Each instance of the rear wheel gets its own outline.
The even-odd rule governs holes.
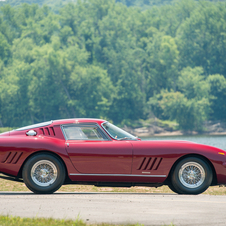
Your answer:
[[[199,194],[203,192],[209,187],[212,182],[213,175],[212,172],[211,168],[208,163],[204,160],[200,158],[194,157],[187,157],[179,162],[176,166],[171,176],[171,181],[172,185],[171,185],[174,190],[175,191],[180,194]]]
[[[54,192],[60,188],[64,182],[65,178],[65,169],[60,159],[50,154],[42,154],[44,153],[35,155],[28,159],[23,168],[22,175],[24,181],[26,185],[29,189],[35,193],[44,194],[50,194]]]

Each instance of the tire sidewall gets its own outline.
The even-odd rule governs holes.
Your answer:
[[[25,183],[28,188],[35,193],[46,194],[50,194],[54,192],[59,189],[64,182],[65,178],[65,169],[61,161],[56,157],[50,154],[46,154],[42,153],[44,154],[39,154],[35,155],[28,159],[23,168],[22,172],[22,176]],[[47,160],[51,162],[56,166],[57,170],[57,177],[53,184],[50,185],[45,187],[40,186],[35,183],[31,177],[31,170],[35,163],[36,163],[41,160]]]
[[[176,166],[172,174],[171,182],[172,182],[174,188],[181,194],[198,194],[202,193],[211,185],[213,176],[211,168],[207,162],[203,159],[196,157],[187,157],[179,162]],[[180,180],[179,177],[179,172],[181,167],[188,162],[195,162],[201,165],[203,168],[205,172],[205,178],[203,182],[199,187],[195,188],[189,188],[183,185]]]

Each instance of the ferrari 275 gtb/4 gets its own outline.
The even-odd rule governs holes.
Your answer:
[[[179,194],[198,194],[203,192],[210,186],[226,184],[226,152],[218,148],[186,141],[143,141],[108,122],[104,120],[96,119],[68,119],[45,122],[21,128],[0,134],[0,168],[1,178],[24,182],[29,189],[35,193],[52,193],[56,191],[64,184],[88,184],[98,186],[115,186],[119,187],[142,186],[158,187],[164,185],[168,185],[171,190]]]

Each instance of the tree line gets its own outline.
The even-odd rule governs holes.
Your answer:
[[[206,120],[226,121],[226,60],[225,56],[226,48],[226,2],[217,2],[188,0],[174,1],[170,4],[153,6],[145,10],[138,7],[129,7],[113,0],[78,0],[77,2],[64,4],[55,11],[46,5],[40,6],[36,4],[22,4],[15,6],[4,4],[0,10],[0,126],[8,126],[15,127],[53,119],[76,117],[89,117],[110,119],[115,123],[121,123],[127,120],[147,119],[152,116],[165,120],[176,120],[182,130],[202,130],[202,123]]]

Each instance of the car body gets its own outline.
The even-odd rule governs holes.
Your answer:
[[[226,184],[226,151],[217,148],[186,141],[143,141],[126,132],[104,120],[98,119],[79,119],[73,119],[57,120],[36,124],[0,134],[0,172],[10,177],[1,176],[2,178],[20,181],[24,181],[27,187],[35,193],[52,193],[59,189],[63,184],[90,184],[98,186],[119,186],[123,187],[138,186],[152,186],[156,187],[164,185],[168,185],[174,192],[181,194],[198,194],[204,192],[209,186]]]

